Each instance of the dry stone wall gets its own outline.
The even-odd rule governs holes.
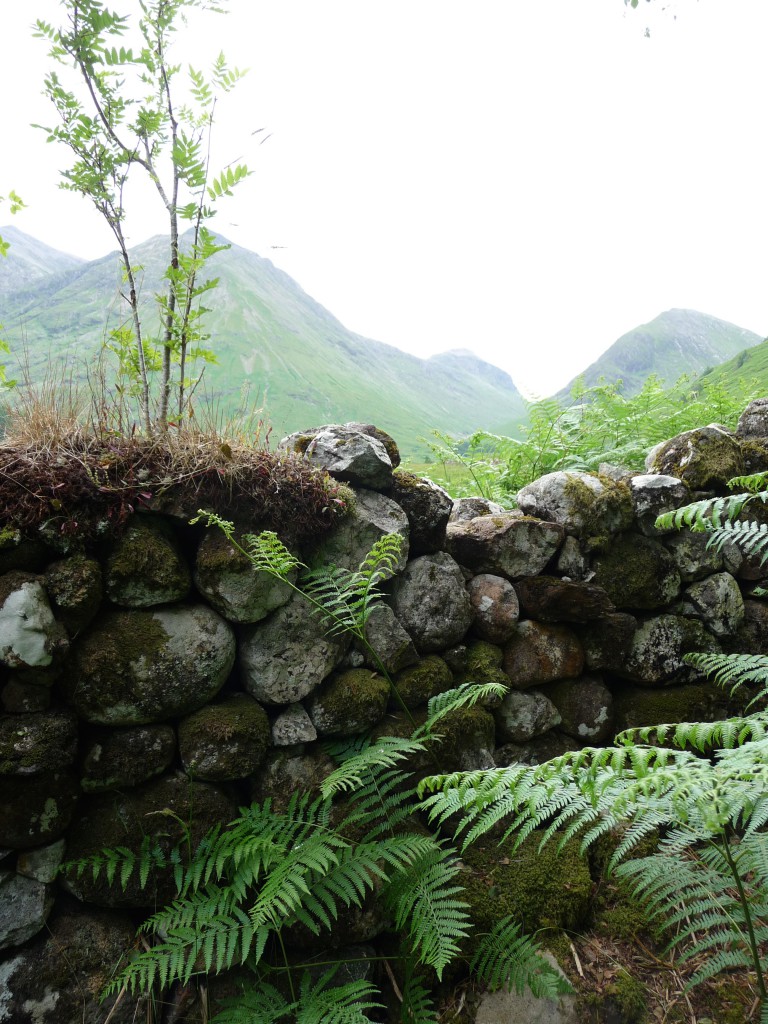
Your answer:
[[[673,439],[650,454],[647,473],[631,474],[607,465],[598,475],[555,472],[522,489],[514,512],[477,498],[454,501],[431,482],[393,471],[399,462],[393,439],[368,425],[325,426],[285,439],[283,445],[350,483],[357,495],[352,512],[334,534],[300,557],[354,568],[381,535],[394,532],[403,537],[403,558],[368,626],[368,642],[393,678],[399,697],[347,635],[328,635],[304,598],[248,565],[221,533],[152,514],[138,514],[120,539],[94,551],[56,550],[36,541],[0,550],[0,1021],[98,1020],[93,999],[70,1011],[61,960],[64,934],[67,960],[88,963],[88,992],[95,993],[142,914],[174,894],[168,878],[152,876],[144,889],[59,871],[60,864],[114,846],[137,847],[149,831],[170,848],[189,826],[193,842],[251,800],[285,801],[292,791],[314,787],[332,768],[322,741],[373,730],[378,734],[409,732],[403,704],[418,718],[430,697],[462,682],[502,681],[509,693],[497,706],[473,708],[446,720],[441,755],[445,771],[540,761],[567,750],[605,742],[623,727],[716,716],[725,697],[682,662],[687,651],[768,651],[768,610],[752,593],[762,573],[736,549],[708,550],[701,535],[661,533],[655,517],[705,493],[722,493],[730,475],[768,466],[765,412],[758,402],[734,435],[714,425]]]

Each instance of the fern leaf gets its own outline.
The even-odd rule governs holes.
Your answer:
[[[512,989],[521,994],[528,987],[536,998],[556,998],[560,995],[571,992],[572,988],[563,975],[554,968],[541,954],[540,949],[532,937],[520,934],[521,928],[511,917],[504,917],[495,924],[491,932],[481,937],[470,967],[493,991],[501,988]]]
[[[397,737],[388,736],[379,738],[376,742],[366,747],[347,759],[322,782],[320,791],[324,798],[329,798],[341,792],[355,791],[370,783],[373,772],[377,774],[383,769],[393,767],[413,754],[424,751],[426,747],[420,742]]]
[[[304,973],[300,987],[300,995],[295,1006],[295,1024],[370,1024],[370,1018],[365,1011],[382,1009],[383,1005],[372,998],[379,993],[371,983],[364,980],[357,980],[340,985],[330,986],[336,970],[331,970],[323,975],[318,981],[314,982],[308,972]]]
[[[439,1019],[431,998],[430,990],[426,987],[423,979],[410,969],[408,969],[403,987],[401,1017],[402,1024],[439,1024]]]
[[[493,697],[503,698],[508,688],[502,684],[492,682],[483,684],[477,684],[469,682],[432,697],[428,702],[426,722],[414,732],[414,738],[426,737],[432,733],[436,724],[450,713],[458,709],[470,706]]]

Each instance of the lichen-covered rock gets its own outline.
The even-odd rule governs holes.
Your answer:
[[[552,576],[536,576],[517,581],[516,588],[522,611],[526,617],[545,622],[567,622],[582,623],[601,618],[614,611],[614,606],[603,588],[593,583],[569,581]]]
[[[326,536],[313,551],[312,564],[318,566],[334,565],[355,571],[366,557],[376,541],[388,534],[398,534],[401,539],[401,552],[394,572],[400,572],[405,566],[409,553],[409,526],[405,512],[390,498],[371,490],[360,489],[355,492],[355,501],[351,511],[330,535]]]
[[[541,572],[556,552],[563,539],[563,529],[555,523],[511,513],[504,513],[478,517],[468,521],[460,520],[449,524],[446,534],[446,549],[458,563],[475,573],[486,573],[511,578],[536,575]]]
[[[602,670],[616,672],[624,665],[631,649],[633,637],[637,627],[637,620],[628,613],[616,612],[588,624],[580,630],[580,637],[584,650],[586,667],[591,671]]]
[[[763,600],[744,599],[744,617],[740,626],[731,637],[723,637],[721,641],[724,650],[730,653],[765,654],[768,649],[768,606]]]
[[[768,398],[763,397],[754,400],[749,403],[740,417],[736,429],[736,434],[742,438],[768,438]]]
[[[349,426],[331,425],[316,432],[304,450],[304,458],[317,469],[323,469],[336,478],[357,486],[372,488],[388,488],[392,479],[392,462],[383,441]]]
[[[480,497],[455,498],[449,519],[449,523],[468,521],[481,516],[488,515],[509,514],[507,510],[501,505],[488,499]],[[523,515],[516,512],[515,515]]]
[[[578,1011],[576,994],[567,994],[552,998],[535,994],[527,988],[522,991],[514,989],[503,989],[483,992],[474,1015],[474,1024],[515,1024],[523,1021],[527,1024],[581,1024],[582,1018]],[[548,961],[560,977],[567,981],[567,977],[551,953],[543,952],[543,958]]]
[[[66,845],[65,840],[61,839],[56,842],[43,847],[19,852],[17,859],[16,870],[19,875],[47,884],[55,881],[61,864],[63,860]]]
[[[721,571],[724,565],[722,552],[708,545],[709,534],[685,530],[665,537],[664,545],[672,556],[683,583],[689,583]],[[741,562],[741,557],[737,556],[736,561],[737,567]]]
[[[463,666],[456,669],[457,683],[470,683],[477,684],[496,683],[508,688],[511,682],[503,669],[504,653],[502,647],[483,640],[472,642],[467,648]]]
[[[325,625],[306,599],[294,593],[288,603],[275,611],[268,619],[242,629],[238,651],[243,688],[260,702],[269,705],[293,704],[301,700],[314,690],[340,662],[350,643],[350,638],[345,634],[327,635]]]
[[[452,646],[463,638],[472,622],[473,612],[460,567],[448,553],[421,556],[409,562],[401,575],[393,581],[391,599],[391,606],[401,624],[412,638],[418,652],[423,654],[437,652]]]
[[[454,504],[453,500],[445,490],[430,480],[417,477],[409,473],[399,472],[394,474],[389,495],[404,511],[408,520],[410,532],[410,551],[411,557],[434,553],[442,549],[444,543],[447,524]]]
[[[721,488],[725,488],[729,479],[745,472],[744,459],[739,443],[731,433],[717,423],[685,432],[655,446],[645,460],[648,472],[669,475],[679,478],[693,491]]]
[[[252,564],[228,539],[221,530],[207,530],[197,551],[194,569],[194,581],[198,590],[210,605],[228,621],[236,623],[253,623],[261,620],[288,601],[292,592],[289,584],[265,572],[255,570]],[[291,582],[295,582],[296,572],[289,576]]]
[[[255,772],[264,759],[271,739],[271,727],[265,711],[257,701],[245,694],[236,694],[217,704],[209,705],[183,719],[178,726],[179,753],[185,770],[194,778],[212,782],[226,781],[244,778]]]
[[[132,608],[146,608],[181,600],[188,595],[191,585],[191,574],[173,533],[163,520],[153,517],[134,517],[123,535],[116,540],[106,562],[105,575],[105,589],[110,600],[117,605]]]
[[[614,539],[612,545],[593,560],[594,576],[593,581],[604,589],[617,608],[647,610],[660,608],[671,603],[679,593],[681,581],[674,558],[658,540],[633,534],[624,534]]]
[[[0,775],[28,776],[59,770],[72,764],[76,756],[78,739],[77,719],[73,712],[66,710],[56,710],[33,714],[20,714],[0,717]]]
[[[0,847],[18,850],[25,850],[49,844],[61,838],[70,824],[79,795],[79,788],[76,780],[72,775],[61,772],[26,777],[14,776],[2,778],[2,799],[0,803]]]
[[[715,637],[730,636],[738,630],[744,620],[744,603],[740,589],[734,577],[725,571],[710,576],[689,586],[685,591],[682,606],[683,614],[700,620]]]
[[[50,665],[56,655],[62,655],[67,651],[68,643],[63,628],[54,618],[45,590],[36,576],[16,571],[0,576],[0,662],[10,667],[42,667]]]
[[[313,693],[307,702],[307,710],[319,737],[352,735],[368,730],[382,718],[386,710],[390,688],[386,679],[367,669],[352,669],[334,675],[319,689]]]
[[[102,614],[80,640],[62,683],[63,692],[80,716],[89,722],[116,726],[147,724],[189,713],[211,700],[222,687],[232,668],[235,656],[235,639],[231,627],[215,612],[203,604],[150,610],[110,611]]]
[[[676,477],[659,474],[642,474],[633,477],[629,483],[635,517],[641,532],[648,536],[659,536],[662,532],[655,527],[656,518],[660,515],[676,509],[690,502],[690,492],[684,483]]]
[[[130,788],[144,783],[162,774],[171,766],[176,752],[176,734],[172,726],[159,724],[113,729],[98,729],[91,733],[85,746],[81,772],[81,786],[84,792],[93,793]]]
[[[576,680],[558,682],[547,688],[546,694],[560,715],[560,730],[585,745],[596,745],[606,742],[613,734],[613,698],[611,692],[600,678],[584,676]]]
[[[474,614],[473,630],[482,639],[495,643],[504,643],[513,634],[515,626],[519,618],[520,607],[516,591],[508,581],[502,577],[485,573],[481,573],[471,579],[467,588]]]
[[[138,853],[145,834],[152,834],[166,854],[174,847],[188,841],[193,850],[206,833],[216,825],[226,824],[235,817],[235,803],[216,786],[191,780],[184,774],[176,773],[123,793],[116,792],[89,797],[82,801],[67,834],[67,861],[90,857],[106,848],[123,847]],[[177,894],[171,870],[151,870],[145,887],[135,872],[123,887],[117,877],[111,884],[103,874],[95,880],[89,870],[79,875],[73,866],[69,866],[63,877],[64,887],[81,901],[107,907],[155,907],[166,903]]]
[[[678,615],[663,614],[640,623],[634,635],[629,654],[623,666],[616,668],[617,673],[635,682],[649,686],[663,686],[675,682],[687,682],[693,672],[682,662],[685,653],[702,652],[714,652],[720,649],[715,640],[699,622]]]
[[[390,459],[393,469],[400,465],[401,460],[397,444],[389,434],[374,425],[360,422],[349,422],[343,425],[347,429],[356,431],[379,441],[384,447]],[[295,432],[280,441],[278,450],[286,450],[298,455],[303,455],[314,437],[325,431],[336,429],[339,424],[326,424]]]
[[[562,577],[578,581],[587,580],[590,574],[589,561],[587,554],[583,551],[577,538],[572,536],[566,536],[561,547],[555,564],[556,570]]]
[[[300,702],[289,706],[279,713],[272,722],[272,744],[276,747],[294,746],[312,742],[317,739],[317,732],[306,710]]]
[[[53,904],[53,891],[51,887],[40,882],[9,871],[0,871],[0,950],[20,945],[36,935],[44,926]],[[0,1021],[2,1018],[4,997],[0,988]]]
[[[557,471],[543,476],[522,488],[517,495],[517,506],[526,514],[559,523],[571,535],[591,540],[602,545],[612,535],[627,529],[631,525],[633,514],[630,492],[625,483],[598,477],[590,473]]]
[[[614,728],[616,732],[630,728],[636,728],[664,723],[712,721],[725,716],[727,705],[727,692],[713,683],[689,683],[683,685],[661,688],[630,686],[619,687],[614,690]]]
[[[434,748],[441,772],[482,770],[495,767],[493,752],[495,744],[495,723],[492,713],[478,705],[453,710],[440,719],[438,731],[441,738],[440,743]],[[428,771],[433,774],[435,770],[433,763]]]
[[[382,666],[391,674],[417,662],[419,657],[411,638],[396,617],[389,605],[380,602],[371,608],[364,630],[366,642]],[[377,667],[371,656],[371,651],[361,647],[365,662],[371,667]]]
[[[515,636],[505,645],[503,667],[515,689],[525,689],[532,686],[566,678],[575,678],[582,674],[584,663],[584,653],[576,633],[564,626],[545,624],[530,620],[519,622]]]
[[[72,638],[88,626],[98,612],[102,600],[103,590],[102,570],[99,562],[83,554],[78,554],[55,562],[47,567],[44,577],[45,588],[57,614]]]
[[[149,998],[115,994],[102,1003],[99,997],[105,985],[114,977],[115,965],[125,960],[134,946],[135,924],[129,917],[82,906],[64,896],[60,897],[45,929],[22,948],[13,951],[0,962],[0,1024],[102,1024],[108,1017],[111,1024],[132,1024],[147,1017]]]
[[[496,743],[524,743],[547,732],[559,724],[561,719],[558,710],[542,691],[534,689],[523,691],[510,691],[493,713],[496,721]]]
[[[393,680],[395,692],[390,696],[390,706],[400,707],[404,704],[407,708],[413,708],[426,703],[431,698],[452,688],[453,684],[453,674],[443,659],[436,655],[429,655],[416,664],[397,673]]]

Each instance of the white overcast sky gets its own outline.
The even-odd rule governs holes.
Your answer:
[[[621,0],[231,0],[229,15],[209,15],[190,43],[196,62],[223,48],[231,63],[251,69],[234,97],[222,101],[218,148],[225,159],[246,159],[254,173],[215,219],[218,232],[270,258],[352,330],[422,356],[466,347],[505,369],[527,393],[551,394],[625,333],[670,307],[694,308],[768,335],[768,91],[765,69],[768,29],[767,0],[654,0],[631,12]],[[84,200],[57,190],[57,172],[68,156],[28,125],[52,120],[41,93],[46,47],[29,32],[32,18],[59,19],[57,0],[3,1],[3,48],[0,70],[0,195],[15,187],[29,205],[12,223],[56,248],[92,259],[114,248],[110,234]],[[144,200],[127,224],[134,243],[164,229],[163,213]],[[137,10],[137,0],[112,0],[111,7]]]

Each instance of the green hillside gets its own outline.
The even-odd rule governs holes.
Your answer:
[[[580,375],[588,386],[598,383],[602,377],[606,382],[623,381],[625,394],[633,395],[640,391],[650,374],[654,374],[670,386],[683,374],[694,376],[760,343],[762,339],[757,334],[712,316],[692,310],[672,309],[661,314],[648,323],[639,326],[621,337]],[[570,392],[572,383],[559,394],[566,397]]]
[[[768,396],[768,339],[755,346],[744,350],[729,360],[705,371],[699,378],[721,386],[730,393],[737,396],[749,392],[755,392]]]
[[[353,334],[270,261],[235,245],[215,256],[210,271],[221,279],[219,288],[208,296],[214,311],[205,322],[219,364],[205,367],[205,397],[228,416],[259,407],[277,435],[323,423],[359,420],[375,423],[392,434],[407,455],[425,451],[421,439],[434,428],[462,435],[481,427],[492,430],[525,415],[522,398],[507,374],[462,349],[421,360],[388,345]],[[30,273],[21,287],[18,276],[30,263],[32,249],[39,268],[41,244],[16,231],[8,258],[0,267],[1,316],[13,353],[23,353],[33,379],[41,379],[53,361],[65,360],[79,377],[101,349],[109,331],[121,318],[120,269],[116,253],[92,262],[68,265],[49,249],[53,274]],[[146,322],[154,320],[151,296],[161,273],[166,254],[163,239],[154,237],[134,250],[134,262],[143,266]],[[14,377],[20,371],[9,361],[9,374]]]

